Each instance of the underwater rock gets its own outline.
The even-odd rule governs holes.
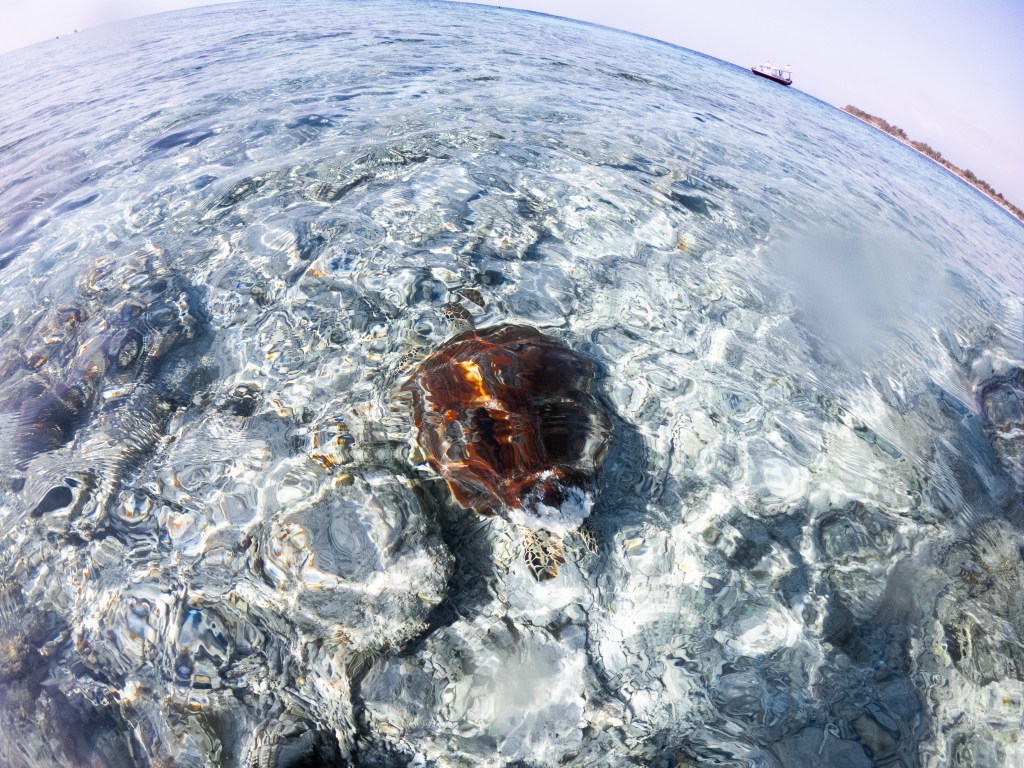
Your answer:
[[[50,524],[62,527],[60,520],[72,521],[82,535],[102,524],[103,512],[123,474],[130,472],[155,448],[174,409],[189,406],[195,389],[206,385],[209,362],[200,354],[204,336],[200,290],[157,258],[141,254],[114,266],[99,258],[78,281],[73,304],[45,307],[22,320],[0,350],[0,443],[7,448],[0,455],[0,471],[10,474],[19,513],[6,521],[10,525],[24,514],[53,519]]]
[[[80,305],[43,309],[25,321],[0,352],[0,412],[6,416],[5,443],[12,449],[8,458],[22,462],[69,444],[88,422],[130,400],[138,389],[157,379],[163,360],[172,351],[197,337],[196,299],[188,285],[164,266],[139,260],[106,275],[99,266],[82,280]],[[132,285],[127,297],[123,295],[125,281]]]
[[[299,720],[284,719],[262,724],[258,727],[244,763],[248,768],[295,768],[306,765],[343,765],[339,747],[331,735],[317,730],[310,723]]]
[[[1024,488],[1024,430],[1020,429],[1024,421],[1024,368],[1012,367],[1000,374],[994,374],[977,385],[978,404],[983,418],[984,428],[990,440],[998,462],[1004,468],[1016,487],[1018,499],[1015,506],[1020,509],[1020,495]]]
[[[590,389],[594,366],[587,358],[528,326],[504,324],[458,334],[427,358],[404,388],[412,393],[418,441],[431,467],[445,480],[454,498],[463,506],[483,515],[501,515],[515,524],[560,535],[578,527],[589,514],[593,503],[591,487],[606,451],[611,419]]]
[[[293,622],[323,641],[336,640],[344,645],[347,658],[376,654],[387,648],[398,648],[421,631],[432,607],[443,600],[451,566],[449,554],[429,518],[423,514],[417,494],[397,479],[375,472],[361,472],[324,499],[283,509],[268,527],[261,542],[261,569],[266,580],[288,604]]]
[[[499,617],[481,616],[471,621],[461,620],[430,635],[416,653],[384,659],[368,671],[360,687],[363,696],[361,763],[368,766],[421,765],[455,765],[446,759],[458,744],[462,765],[568,765],[583,744],[587,700],[583,693],[588,682],[587,657],[580,638],[557,639],[541,627],[516,627]]]
[[[1006,431],[1019,427],[1024,417],[1024,369],[1016,368],[1010,370],[1003,375],[995,375],[981,383],[978,388],[978,398],[987,426],[996,431]]]

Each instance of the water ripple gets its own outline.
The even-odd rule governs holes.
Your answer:
[[[355,0],[342,16],[325,4],[255,3],[193,10],[92,30],[4,56],[0,74],[0,270],[0,764],[23,767],[92,765],[528,765],[916,766],[1024,764],[1020,732],[1024,361],[1019,227],[935,165],[823,104],[692,52],[558,19],[488,9]],[[529,572],[537,534],[456,506],[415,441],[412,408],[400,388],[423,359],[457,331],[500,323],[531,324],[593,361],[595,394],[612,419],[611,437],[586,524],[561,540],[559,577],[540,583]]]

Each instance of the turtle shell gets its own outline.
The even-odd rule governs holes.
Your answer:
[[[463,506],[485,515],[499,514],[517,524],[561,534],[578,527],[593,506],[590,490],[606,449],[610,428],[610,417],[590,390],[594,367],[589,359],[533,328],[524,325],[504,324],[457,334],[428,357],[404,388],[412,393],[418,442],[432,468],[445,480],[455,499]]]

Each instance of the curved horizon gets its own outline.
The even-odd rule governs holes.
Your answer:
[[[748,0],[734,0],[709,7],[694,3],[671,7],[657,0],[637,0],[626,8],[610,0],[437,0],[540,14],[638,35],[743,68],[771,59],[793,64],[793,88],[840,109],[850,104],[903,128],[912,139],[929,144],[960,169],[969,170],[1017,206],[1024,207],[1024,149],[1015,138],[1024,119],[1024,99],[1007,97],[1017,91],[1016,75],[1020,40],[1024,39],[1024,3],[983,0],[968,5],[950,0],[911,0],[895,7],[881,0],[868,0],[853,7],[830,4],[823,8],[812,0],[791,0],[782,16],[776,8]],[[15,0],[0,9],[0,55],[64,35],[135,17],[223,3],[203,0],[93,0],[81,4],[68,0]],[[950,55],[950,51],[970,51],[971,56]]]

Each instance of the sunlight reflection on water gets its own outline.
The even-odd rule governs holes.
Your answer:
[[[3,57],[0,207],[0,754],[3,765],[493,765],[964,766],[1021,764],[1024,439],[1020,225],[929,162],[828,106],[688,51],[570,22],[480,8],[387,3],[224,5],[101,29]],[[416,445],[410,404],[396,391],[429,353],[462,327],[528,323],[592,361],[611,433],[589,520],[566,534],[558,578],[537,582],[525,557],[537,543],[514,524],[459,509]]]

